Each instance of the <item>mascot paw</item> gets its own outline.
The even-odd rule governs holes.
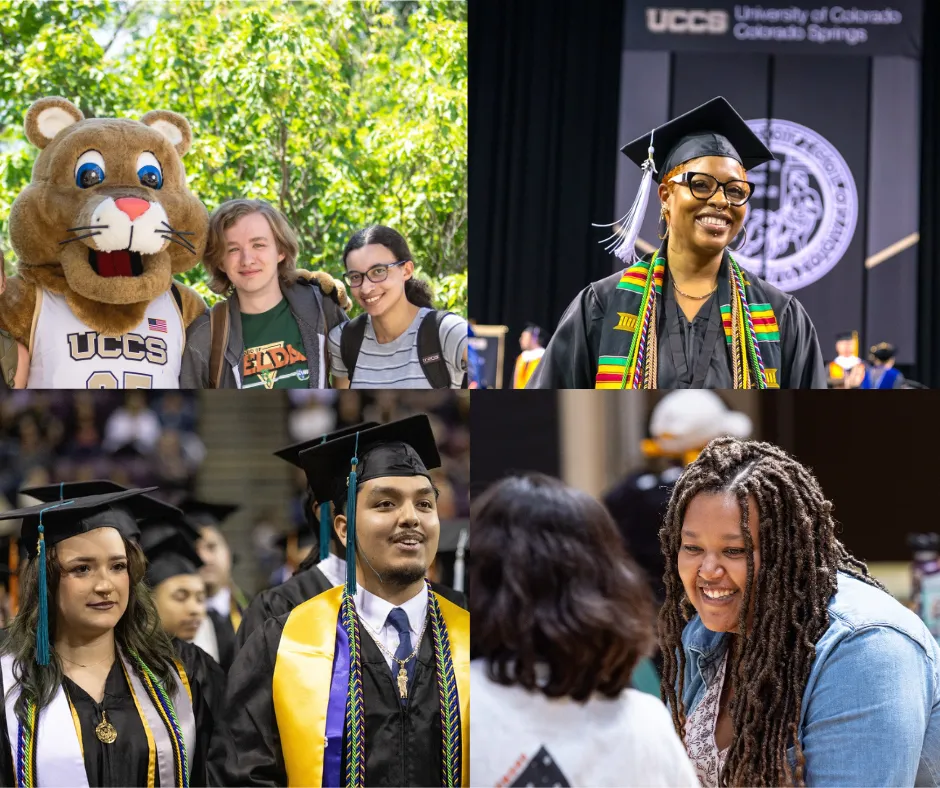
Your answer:
[[[315,282],[323,293],[331,297],[344,311],[348,311],[351,306],[351,302],[349,298],[344,284],[341,280],[335,279],[327,273],[322,271],[310,271],[299,268],[298,272],[303,278],[311,282]]]

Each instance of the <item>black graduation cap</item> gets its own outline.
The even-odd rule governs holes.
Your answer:
[[[877,360],[883,362],[887,362],[896,356],[897,352],[896,347],[890,343],[884,342],[870,347],[870,355],[873,360]]]
[[[195,543],[199,536],[198,531],[180,517],[176,523],[165,523],[144,528],[141,538],[141,546],[148,560],[148,566],[145,577],[146,582],[152,588],[172,577],[185,574],[198,574],[202,562],[195,547]]]
[[[91,480],[85,481],[70,482],[23,488],[20,493],[37,499],[45,503],[49,503],[70,498],[103,495],[127,491],[128,488],[109,480]],[[149,495],[143,494],[127,499],[124,505],[135,518],[134,524],[127,523],[124,528],[119,528],[126,539],[137,541],[141,534],[140,528],[150,521],[164,521],[179,518],[182,513],[178,508]]]
[[[746,171],[776,158],[773,154],[725,98],[719,96],[670,121],[622,147],[621,151],[641,168],[650,156],[649,147],[653,148],[652,157],[656,171],[656,179],[659,183],[675,167],[696,158],[708,156],[730,157],[741,163]]]
[[[645,171],[637,196],[629,212],[618,222],[608,225],[595,225],[621,228],[601,243],[612,242],[605,248],[629,264],[635,259],[635,243],[645,215],[652,179],[659,183],[675,167],[693,159],[708,156],[730,157],[741,163],[746,171],[774,159],[774,155],[725,98],[719,96],[645,134],[622,147],[621,151]]]
[[[166,508],[166,504],[143,494],[155,491],[156,487],[128,489],[107,493],[49,501],[25,508],[0,512],[0,520],[22,519],[21,542],[25,545],[28,558],[34,558],[38,555],[39,525],[43,524],[43,536],[47,545],[54,545],[71,537],[102,527],[113,527],[126,536],[130,532],[139,531],[137,517],[151,515],[156,516]]]
[[[334,500],[345,487],[351,458],[358,456],[357,481],[360,485],[368,480],[385,476],[406,476],[423,475],[430,478],[429,469],[441,466],[440,457],[428,417],[422,414],[360,431],[308,449],[299,454],[300,464],[307,476],[309,484],[317,501]]]
[[[157,489],[157,487],[130,489],[111,493],[71,498],[0,513],[0,520],[22,519],[21,532],[21,544],[25,544],[29,558],[38,558],[39,608],[36,660],[39,665],[49,665],[50,653],[47,602],[48,598],[46,570],[46,544],[55,545],[69,538],[103,527],[113,527],[123,534],[136,526],[136,519],[128,507],[130,500]]]
[[[356,591],[356,550],[347,548],[355,544],[356,496],[360,484],[375,478],[394,476],[425,476],[430,480],[429,470],[440,466],[441,461],[428,416],[420,414],[342,437],[316,446],[300,453],[299,459],[315,498],[319,501],[339,499],[346,490],[347,551],[347,571],[346,592],[353,596]]]
[[[299,457],[300,453],[323,443],[354,434],[361,431],[379,426],[376,422],[369,421],[347,427],[307,440],[299,442],[275,451],[274,454],[280,458],[299,468],[302,467]]]
[[[178,506],[194,526],[199,527],[211,525],[217,526],[239,509],[239,505],[233,504],[208,502],[193,496],[187,496],[179,502]]]

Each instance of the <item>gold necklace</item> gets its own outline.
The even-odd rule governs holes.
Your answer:
[[[97,662],[90,665],[84,665],[80,663],[74,661],[64,655],[60,652],[56,651],[59,656],[72,664],[82,668],[96,667],[104,662],[108,659],[113,658],[113,654],[107,656],[101,660]]]
[[[688,299],[698,301],[705,300],[717,290],[718,286],[717,281],[711,291],[702,296],[691,295],[684,292],[679,288],[674,279],[673,278],[672,283],[674,288],[677,293]]]
[[[401,699],[407,699],[407,673],[405,664],[415,658],[420,648],[426,628],[428,619],[426,614],[424,624],[417,640],[417,645],[409,656],[403,660],[396,657],[381,641],[377,633],[376,634],[360,614],[359,619],[363,624],[376,644],[386,656],[399,663],[399,670],[397,676],[397,683]]]

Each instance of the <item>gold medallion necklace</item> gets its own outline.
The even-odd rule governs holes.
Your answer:
[[[118,734],[115,728],[107,719],[107,712],[102,710],[102,721],[96,726],[95,731],[97,737],[102,743],[109,744],[113,743],[116,739]]]
[[[403,660],[396,657],[381,641],[378,635],[360,615],[359,618],[376,644],[384,654],[395,662],[399,663],[399,670],[397,676],[397,684],[401,699],[407,699],[408,695],[407,690],[407,685],[408,677],[405,665],[417,656],[426,629],[428,618],[426,614],[424,624],[417,640],[417,645],[409,656]]]

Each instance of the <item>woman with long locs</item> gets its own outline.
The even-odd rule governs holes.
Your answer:
[[[838,539],[831,506],[811,472],[781,449],[766,443],[723,438],[712,441],[676,483],[660,537],[665,560],[666,600],[660,614],[660,635],[664,656],[662,691],[703,786],[835,785],[940,785],[940,647],[919,618],[890,596]]]
[[[144,579],[147,561],[136,539],[140,535],[137,519],[147,514],[148,499],[139,489],[75,498],[2,513],[0,519],[23,519],[22,538],[29,558],[22,575],[20,608],[0,649],[3,700],[0,706],[0,784],[20,786],[178,786],[208,784],[206,755],[213,722],[187,651],[177,652],[163,629]]]

